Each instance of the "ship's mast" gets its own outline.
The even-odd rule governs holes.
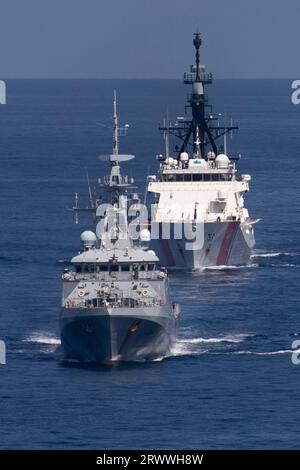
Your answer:
[[[127,203],[127,198],[126,194],[129,187],[132,187],[133,179],[121,173],[120,163],[132,160],[135,156],[127,154],[119,154],[119,137],[126,136],[129,127],[129,123],[119,128],[117,109],[117,95],[114,89],[113,100],[113,132],[112,153],[107,155],[99,155],[99,160],[106,162],[110,164],[110,174],[98,179],[99,185],[109,193],[109,202],[120,208],[125,208]],[[84,208],[78,206],[78,194],[75,195],[75,204],[71,210],[75,212],[76,219],[75,219],[78,224],[78,216],[79,212],[92,212],[95,216],[98,205],[102,203],[102,198],[92,193],[88,173],[87,174],[87,178],[89,198],[89,205]]]
[[[125,195],[129,186],[131,186],[128,176],[122,175],[121,170],[120,163],[126,161],[130,160],[135,157],[132,155],[125,155],[119,154],[119,137],[126,135],[129,127],[129,123],[119,128],[119,123],[117,109],[117,97],[116,90],[114,90],[113,101],[113,146],[111,155],[104,155],[99,157],[100,160],[109,162],[111,169],[110,175],[104,177],[101,184],[111,195],[111,200],[118,205],[123,202],[125,204],[126,200]]]
[[[118,155],[119,151],[119,135],[118,122],[117,107],[117,103],[116,90],[114,90],[113,107],[113,153],[114,155]]]
[[[217,144],[218,139],[228,133],[238,129],[238,126],[219,126],[219,115],[212,114],[211,110],[211,106],[207,104],[207,98],[205,94],[205,86],[212,83],[212,74],[205,73],[205,66],[200,64],[200,49],[202,42],[200,33],[194,33],[193,44],[195,48],[195,64],[191,66],[190,72],[184,74],[184,83],[192,86],[192,92],[188,97],[188,103],[186,107],[191,109],[191,118],[182,119],[173,126],[160,126],[159,130],[165,134],[166,132],[180,139],[182,143],[178,151],[177,159],[183,151],[189,152],[191,147],[194,156],[205,158],[208,150],[212,150],[217,155],[222,147]],[[210,108],[210,114],[206,113],[207,108]]]
[[[165,146],[165,155],[167,159],[170,155],[169,137],[169,124],[168,111],[167,113],[167,117],[166,121],[164,118],[164,127],[166,127],[166,131],[164,132]]]
[[[184,77],[184,83],[188,84],[192,84],[192,95],[189,100],[192,110],[192,114],[191,133],[193,136],[193,152],[199,156],[204,157],[205,149],[204,139],[205,135],[205,106],[204,83],[211,83],[212,77],[206,77],[200,73],[200,53],[199,51],[202,41],[199,33],[195,33],[193,43],[196,50],[196,61],[195,68],[196,76],[190,75]],[[193,67],[191,67],[191,72],[193,72]]]

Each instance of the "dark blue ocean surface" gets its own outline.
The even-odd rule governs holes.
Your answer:
[[[0,366],[0,447],[20,449],[159,448],[258,449],[299,448],[299,387],[300,367],[291,363],[292,341],[300,337],[299,295],[300,239],[299,183],[300,177],[300,108],[290,103],[290,81],[217,81],[209,93],[218,110],[239,120],[240,132],[229,145],[232,152],[244,155],[239,166],[241,172],[252,174],[251,190],[245,199],[252,217],[262,217],[262,222],[256,226],[257,243],[251,266],[237,269],[209,270],[197,273],[174,273],[171,277],[171,293],[182,309],[178,342],[171,357],[159,362],[98,368],[69,367],[62,363],[59,347],[58,320],[61,290],[60,273],[68,259],[80,249],[79,234],[90,222],[82,218],[78,226],[74,225],[73,215],[64,208],[72,205],[75,190],[82,195],[81,203],[85,203],[87,193],[84,167],[88,168],[93,184],[107,169],[96,157],[111,150],[112,95],[114,87],[118,90],[120,119],[130,124],[129,136],[121,142],[121,151],[135,154],[137,158],[127,166],[129,173],[135,177],[142,193],[146,174],[157,172],[156,154],[162,152],[163,144],[156,126],[169,107],[169,116],[182,115],[187,89],[178,81],[23,80],[7,82],[7,105],[0,108],[1,203],[0,265],[1,269],[0,338],[7,342],[7,364]]]

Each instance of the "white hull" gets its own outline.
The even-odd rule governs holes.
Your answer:
[[[254,234],[251,225],[237,221],[228,221],[226,222],[208,222],[204,223],[204,240],[202,248],[194,250],[188,249],[186,245],[189,240],[172,238],[172,223],[171,226],[171,235],[170,239],[161,239],[151,241],[152,246],[158,255],[162,264],[168,267],[174,267],[193,270],[215,266],[247,265],[250,259],[251,251],[255,244]],[[160,233],[163,233],[162,224],[160,222]]]

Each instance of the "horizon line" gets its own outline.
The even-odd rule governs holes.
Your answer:
[[[5,77],[0,79],[3,81],[8,80],[108,80],[154,80],[165,80],[182,81],[183,79],[182,77],[178,78],[158,77],[145,77],[141,78],[131,77],[124,78],[118,77],[112,77],[108,78],[102,77]],[[294,80],[298,79],[294,77],[234,77],[236,78],[230,77],[220,77],[216,78],[212,77],[214,81],[223,80]]]

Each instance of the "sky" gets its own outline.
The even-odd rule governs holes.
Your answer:
[[[217,78],[300,78],[298,45],[299,39],[300,0],[96,0],[0,0],[0,78],[181,78],[183,71],[187,70],[194,57],[192,42],[193,33],[197,30],[202,33],[203,41],[201,59]]]

